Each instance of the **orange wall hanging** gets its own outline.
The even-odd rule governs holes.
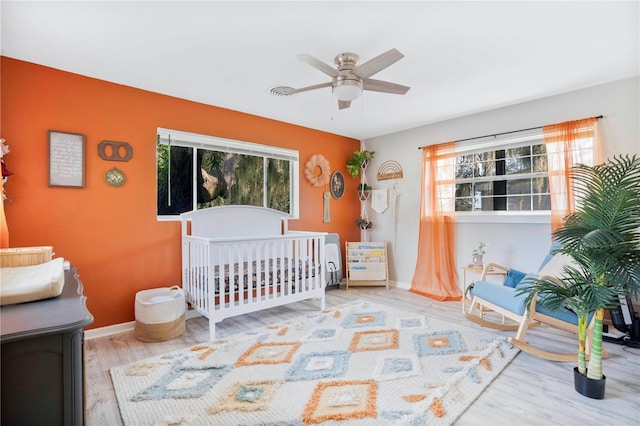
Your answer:
[[[320,154],[314,154],[307,162],[305,166],[305,176],[312,185],[316,187],[321,187],[328,184],[330,180],[330,166],[328,160]],[[317,173],[319,168],[319,174]]]

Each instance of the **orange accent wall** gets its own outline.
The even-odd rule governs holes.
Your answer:
[[[4,160],[14,173],[4,185],[10,202],[5,204],[11,247],[53,245],[56,257],[64,257],[77,267],[89,308],[95,318],[92,328],[133,321],[135,292],[143,289],[180,284],[180,226],[178,222],[159,222],[156,218],[156,187],[155,166],[156,128],[161,127],[299,150],[300,156],[300,220],[290,222],[290,229],[338,232],[342,240],[359,240],[359,232],[354,223],[360,211],[356,191],[357,181],[346,174],[345,162],[359,147],[359,141],[290,124],[163,95],[74,74],[6,57],[1,57],[1,135],[12,150]],[[48,187],[48,129],[84,134],[86,142],[86,185],[85,189]],[[317,152],[329,159],[331,169],[345,172],[346,187],[345,196],[339,200],[331,199],[331,223],[323,223],[323,188],[312,187],[304,177],[304,163]],[[98,144],[103,140],[128,142],[133,148],[133,158],[127,162],[105,161],[98,156]],[[115,166],[126,172],[127,180],[123,187],[113,188],[104,182],[104,173]]]

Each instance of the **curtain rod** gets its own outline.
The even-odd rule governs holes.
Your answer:
[[[493,137],[522,132],[525,131],[541,129],[546,126],[537,126],[535,127],[527,128],[523,129],[505,132],[474,137],[457,140],[453,141],[455,143],[463,142],[472,140],[485,138],[489,137]],[[605,116],[599,114],[599,116],[592,117],[596,119],[601,119]],[[424,147],[418,147],[418,149],[422,149]]]

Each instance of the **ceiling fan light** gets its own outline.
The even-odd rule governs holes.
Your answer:
[[[337,99],[344,101],[352,101],[356,99],[361,95],[362,91],[362,82],[357,80],[345,79],[336,82],[333,86],[333,92]]]

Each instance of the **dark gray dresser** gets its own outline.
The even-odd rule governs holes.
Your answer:
[[[93,322],[93,317],[86,307],[86,297],[82,294],[83,286],[76,273],[76,268],[72,267],[70,271],[65,271],[65,284],[62,294],[56,298],[0,307],[1,379],[0,397],[1,425],[82,425],[84,420],[83,328]]]

